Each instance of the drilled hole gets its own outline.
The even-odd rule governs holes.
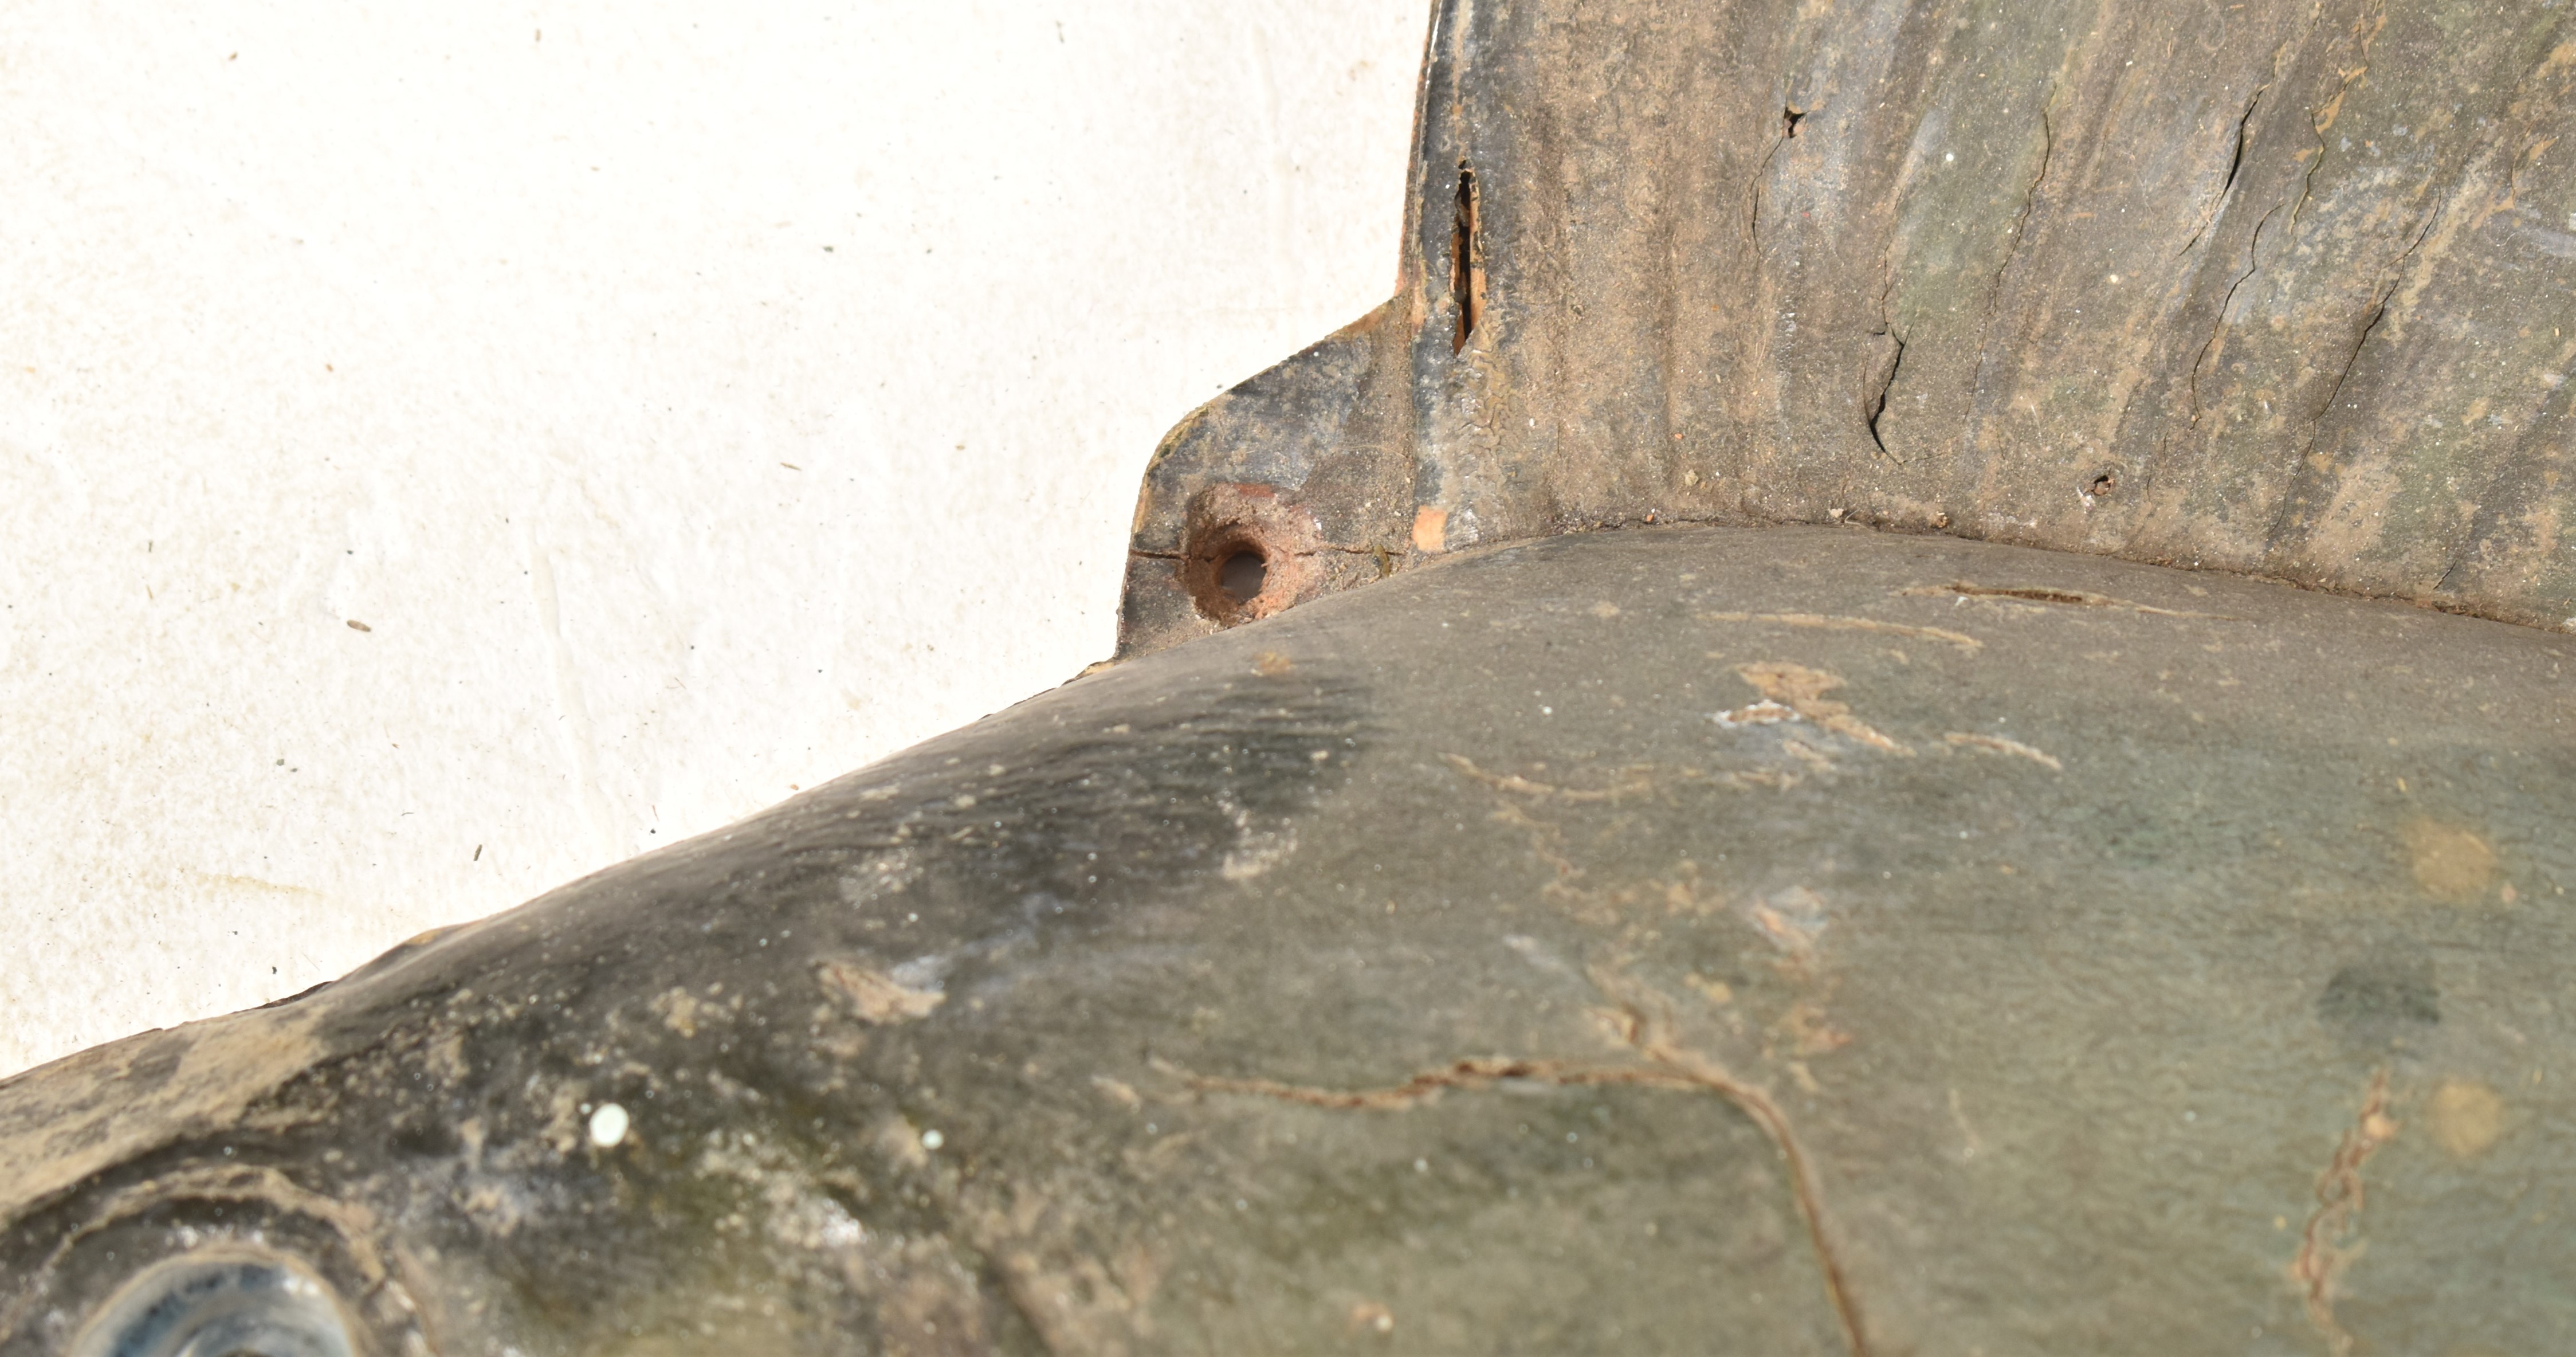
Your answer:
[[[1247,548],[1237,551],[1223,560],[1219,572],[1220,587],[1226,596],[1237,605],[1247,604],[1262,592],[1268,572],[1266,558],[1256,549]]]
[[[1249,524],[1236,523],[1204,531],[1188,551],[1181,569],[1181,583],[1202,616],[1225,627],[1245,622],[1274,610],[1275,596],[1286,582],[1279,573],[1290,568],[1290,560],[1279,555],[1274,544]]]
[[[2098,498],[2108,495],[2116,487],[2116,472],[2105,469],[2093,477],[2085,486],[2083,492],[2087,497]]]
[[[1797,109],[1793,106],[1784,106],[1782,118],[1784,139],[1797,137],[1799,124],[1807,116],[1805,112]]]

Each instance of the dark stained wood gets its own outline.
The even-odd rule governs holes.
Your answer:
[[[2576,355],[2575,45],[2559,7],[2541,3],[1814,4],[1443,0],[1428,45],[1398,294],[1373,314],[1192,414],[1159,449],[1140,499],[1121,650],[1133,654],[1215,628],[1171,579],[1193,496],[1212,483],[1265,484],[1314,515],[1339,589],[1464,545],[1651,521],[1845,522],[2236,571],[2554,628],[2576,614],[2565,378]],[[1461,178],[1473,173],[1473,230],[1460,231]],[[1469,335],[1459,288],[1481,288]]]

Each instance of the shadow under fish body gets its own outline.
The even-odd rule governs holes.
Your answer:
[[[2554,1002],[2576,860],[2576,743],[2564,637],[2402,607],[2008,547],[1785,528],[1641,530],[1477,553],[1086,678],[753,817],[412,946],[293,1001],[106,1046],[0,1084],[0,1352],[144,1355],[221,1321],[244,1352],[395,1353],[1538,1350],[1890,1351],[1976,1340],[1994,1351],[2206,1351],[2262,1328],[2295,1352],[2464,1332],[2539,1347],[2576,1329],[2563,1287],[2576,1251],[2529,1194],[2576,1166],[2558,1070],[2576,1037]]]

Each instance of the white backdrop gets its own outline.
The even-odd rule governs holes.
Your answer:
[[[1141,467],[1160,433],[1196,403],[1365,311],[1391,290],[1424,0],[1128,0],[1124,3],[347,5],[336,0],[233,0],[215,6],[25,3],[0,20],[0,782],[0,1074],[136,1030],[248,1006],[306,988],[425,928],[475,918],[624,857],[697,833],[1060,681],[1110,650],[1123,541]]]

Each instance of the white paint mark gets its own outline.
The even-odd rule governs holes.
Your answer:
[[[1770,724],[1801,719],[1793,708],[1773,700],[1763,699],[1742,708],[1712,713],[1709,717],[1722,728],[1731,729],[1760,724]]]
[[[614,1103],[607,1103],[599,1106],[591,1115],[588,1126],[589,1137],[594,1146],[605,1149],[614,1147],[624,1140],[630,1127],[630,1116],[623,1107]]]
[[[944,1135],[939,1131],[935,1129],[923,1132],[919,1141],[925,1150],[935,1151],[940,1149],[944,1144]]]
[[[825,1246],[835,1248],[850,1248],[865,1242],[866,1234],[863,1225],[836,1204],[826,1200],[822,1210],[823,1220],[817,1236]]]

